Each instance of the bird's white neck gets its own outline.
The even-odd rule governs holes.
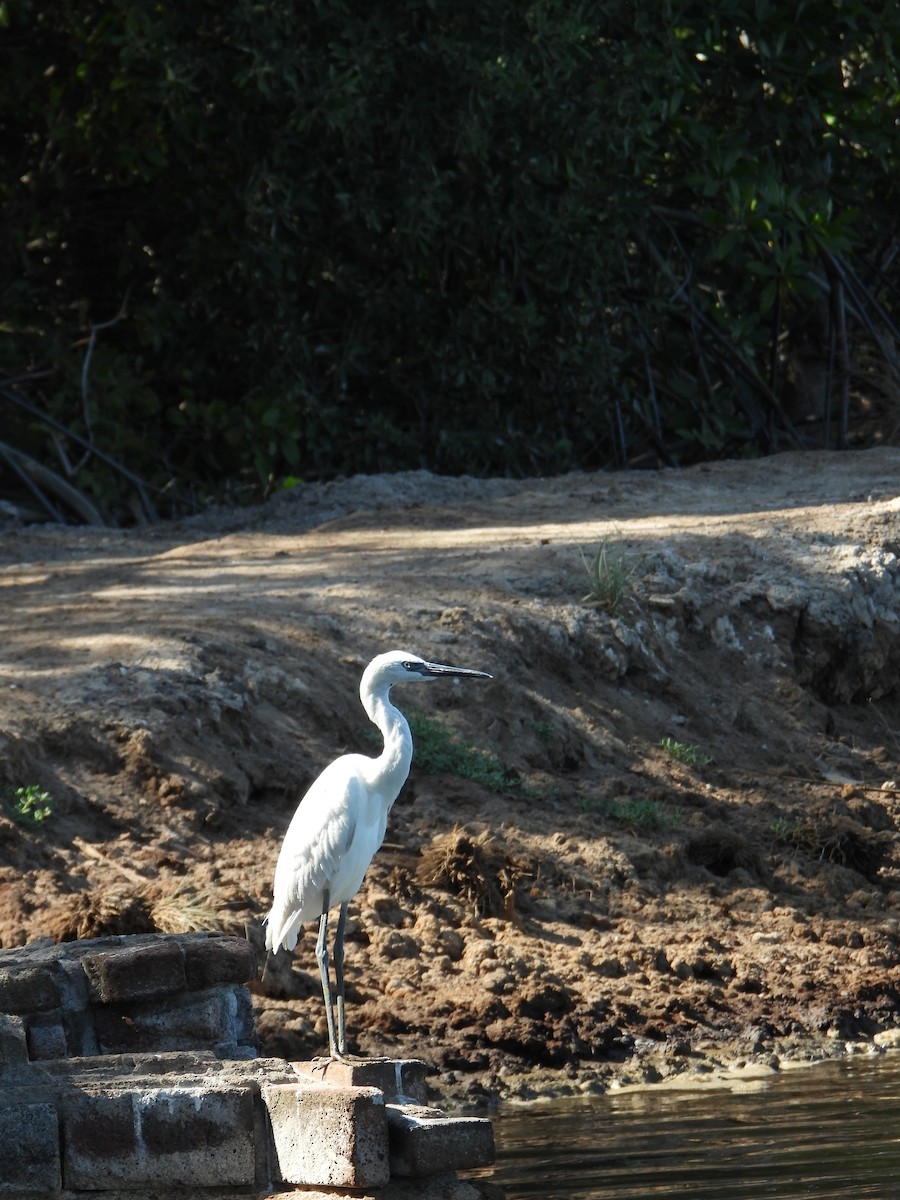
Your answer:
[[[364,704],[368,715],[381,732],[384,740],[384,748],[374,763],[385,795],[389,796],[389,808],[394,801],[409,773],[413,752],[412,736],[407,720],[396,706],[391,703],[388,688],[377,690]]]

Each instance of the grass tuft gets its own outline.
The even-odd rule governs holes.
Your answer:
[[[195,932],[220,932],[223,928],[222,910],[212,891],[208,889],[198,889],[183,879],[172,891],[151,902],[150,913],[155,928],[160,932],[169,934]]]
[[[670,737],[663,737],[659,744],[662,749],[666,750],[670,757],[684,764],[694,766],[705,766],[712,762],[711,757],[703,753],[694,745],[677,741]]]
[[[631,582],[638,567],[628,558],[623,542],[608,535],[602,541],[596,553],[589,559],[581,549],[581,558],[588,577],[590,591],[581,599],[585,603],[590,603],[613,615],[618,613],[625,598],[631,590]]]

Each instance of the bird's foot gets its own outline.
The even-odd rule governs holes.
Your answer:
[[[373,1061],[360,1055],[355,1055],[345,1051],[334,1050],[326,1057],[324,1056],[313,1060],[312,1069],[315,1072],[324,1072],[331,1063],[343,1063],[352,1065]]]

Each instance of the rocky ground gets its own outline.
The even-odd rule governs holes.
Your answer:
[[[118,530],[0,525],[0,945],[154,929],[224,928],[258,938],[280,841],[299,796],[324,764],[342,750],[379,751],[355,694],[361,669],[372,655],[393,646],[491,672],[494,681],[399,689],[394,698],[412,715],[418,753],[409,782],[390,816],[387,838],[351,911],[348,944],[350,1042],[359,1053],[422,1056],[434,1066],[437,1090],[473,1100],[681,1078],[733,1061],[765,1072],[784,1060],[891,1041],[900,1022],[900,449],[883,448],[843,454],[806,453],[659,473],[589,474],[526,482],[441,479],[422,472],[296,488],[255,509],[222,511],[154,529]],[[279,955],[254,986],[263,1052],[297,1058],[323,1051],[325,1029],[309,930],[291,963]],[[612,576],[624,550],[619,610],[597,603],[586,566],[604,543]],[[23,810],[39,791],[50,795],[43,821]]]

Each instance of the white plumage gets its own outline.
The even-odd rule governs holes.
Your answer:
[[[267,916],[266,947],[270,952],[295,949],[301,925],[319,918],[316,957],[320,968],[332,1058],[346,1055],[343,966],[343,937],[348,902],[361,886],[366,870],[384,838],[388,814],[408,775],[414,749],[408,722],[390,700],[390,690],[396,683],[462,676],[490,678],[486,673],[429,662],[405,651],[392,651],[372,659],[362,676],[359,696],[369,718],[378,726],[385,743],[381,754],[374,758],[356,754],[343,755],[331,763],[315,780],[299,804],[284,839],[276,867],[272,908]],[[341,906],[334,946],[335,988],[331,987],[326,940],[328,909]]]

